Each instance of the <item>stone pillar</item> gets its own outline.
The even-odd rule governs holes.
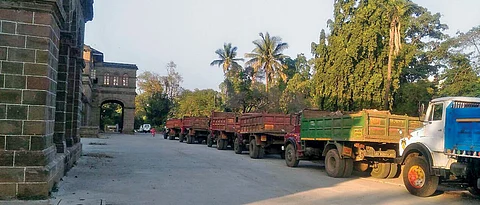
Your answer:
[[[63,166],[62,159],[56,156],[56,147],[53,142],[55,119],[55,104],[57,81],[57,72],[60,30],[58,21],[61,8],[56,3],[40,1],[0,1],[0,22],[1,26],[0,37],[0,163],[0,198],[22,198],[29,197],[45,198],[53,185],[63,174]]]
[[[134,130],[134,123],[135,112],[135,108],[132,108],[126,107],[125,106],[123,116],[124,114],[123,123],[123,131],[121,131],[125,134],[134,134],[133,130]]]

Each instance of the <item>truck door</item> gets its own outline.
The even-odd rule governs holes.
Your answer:
[[[443,152],[444,150],[444,117],[445,115],[444,104],[443,102],[439,102],[437,103],[431,104],[428,115],[428,121],[426,126],[425,127],[425,134],[427,138],[429,138],[428,142],[427,143],[432,151],[437,152]]]

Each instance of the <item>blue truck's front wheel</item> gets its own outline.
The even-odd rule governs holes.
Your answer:
[[[436,190],[438,186],[439,182],[439,177],[431,174],[430,169],[428,164],[425,158],[421,156],[416,156],[407,160],[405,164],[403,175],[403,179],[406,189],[412,194],[417,196],[424,197],[431,196]]]

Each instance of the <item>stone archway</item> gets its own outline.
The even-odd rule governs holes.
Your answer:
[[[103,102],[102,102],[100,106],[100,117],[99,121],[100,121],[99,129],[104,131],[102,132],[111,132],[113,131],[109,130],[107,126],[116,126],[114,133],[115,132],[123,133],[124,121],[124,107],[125,107],[123,102],[116,100],[108,100]]]

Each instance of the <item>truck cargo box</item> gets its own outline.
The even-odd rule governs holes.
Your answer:
[[[209,120],[211,120],[207,117],[184,117],[183,120],[183,127],[185,128],[189,128],[197,130],[208,130],[209,128]]]
[[[166,127],[169,128],[173,128],[180,129],[182,126],[182,121],[181,119],[171,118],[173,119],[168,119],[166,122]]]
[[[354,113],[328,112],[310,109],[305,109],[302,113],[300,131],[302,140],[318,140],[347,141],[370,142],[398,143],[401,137],[400,130],[404,133],[409,133],[415,129],[421,127],[422,123],[415,117],[411,117],[391,114],[387,111],[365,110]]]
[[[480,103],[471,103],[468,105],[462,102],[452,102],[446,109],[445,136],[445,151],[448,153],[452,153],[456,155],[476,155],[476,158],[480,156]]]
[[[262,133],[274,135],[283,135],[290,131],[294,128],[294,124],[295,120],[291,115],[281,114],[256,113],[255,113],[247,113],[249,114],[244,114],[240,117],[239,122],[240,128],[239,132],[242,134],[253,133]]]
[[[237,123],[237,118],[235,113],[231,112],[212,112],[212,114],[210,118],[210,130],[215,131],[235,132],[235,127]]]

